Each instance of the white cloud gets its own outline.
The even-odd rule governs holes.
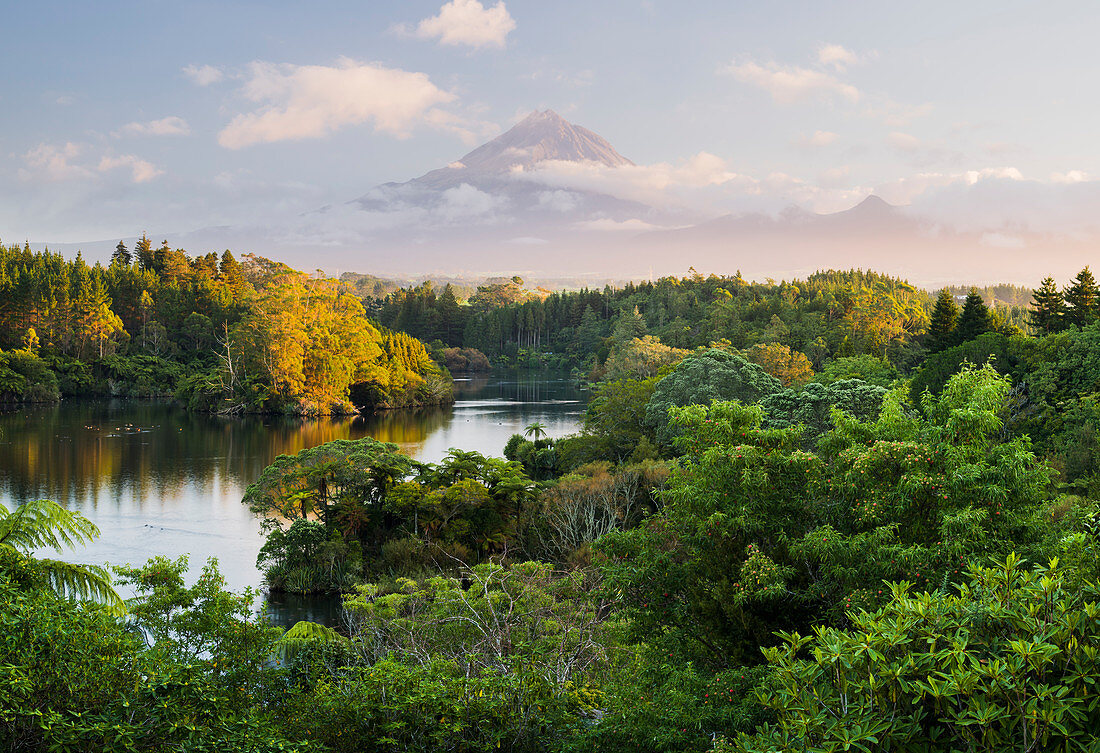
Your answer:
[[[92,173],[89,169],[73,162],[84,151],[84,147],[71,141],[59,146],[42,143],[22,155],[27,168],[21,168],[19,172],[20,177],[25,180],[39,178],[48,182],[65,181],[89,177]]]
[[[197,66],[193,65],[183,67],[182,72],[195,83],[200,86],[207,86],[221,81],[225,78],[225,74],[221,69],[214,66],[208,65]]]
[[[840,45],[834,44],[823,44],[818,51],[818,60],[821,65],[830,66],[837,70],[844,70],[848,65],[852,65],[860,62],[859,56]]]
[[[264,62],[252,62],[242,93],[247,99],[261,106],[255,111],[236,115],[219,134],[218,141],[224,147],[235,149],[257,144],[296,139],[319,138],[344,127],[372,121],[376,130],[404,137],[413,126],[425,122],[447,127],[453,125],[451,116],[437,110],[432,106],[454,100],[455,96],[435,86],[424,73],[417,73],[341,58],[335,66],[276,64]]]
[[[38,180],[46,182],[66,182],[93,179],[98,174],[110,172],[118,168],[129,168],[134,183],[146,182],[164,173],[151,163],[134,155],[105,155],[97,159],[87,154],[87,145],[69,142],[59,146],[42,143],[22,156],[26,167],[19,170],[19,177],[24,180]]]
[[[639,232],[660,229],[668,229],[635,218],[619,221],[609,218],[601,218],[577,223],[574,225],[580,229],[616,232],[628,231]]]
[[[776,102],[787,104],[817,97],[832,98],[838,97],[851,102],[859,101],[860,93],[856,87],[841,81],[827,72],[794,66],[781,66],[773,62],[762,65],[752,61],[737,64],[732,63],[722,68],[720,72],[730,75],[740,81],[767,90]]]
[[[659,207],[691,207],[700,201],[710,203],[709,195],[719,188],[729,189],[739,193],[755,190],[756,180],[732,171],[724,160],[708,152],[700,152],[679,165],[664,163],[610,167],[596,162],[553,160],[545,160],[526,170],[519,166],[514,167],[511,173],[512,179],[528,181],[558,189],[592,191]]]
[[[1089,175],[1083,171],[1077,170],[1071,170],[1064,173],[1055,172],[1051,174],[1050,181],[1054,183],[1067,184],[1081,183],[1090,180]]]
[[[98,172],[106,172],[120,168],[129,168],[134,183],[142,183],[147,182],[160,175],[164,172],[151,163],[132,155],[120,155],[118,156],[103,156],[97,166]]]
[[[123,126],[115,135],[123,134],[134,135],[169,136],[176,135],[190,135],[190,125],[182,118],[178,116],[169,116],[162,119],[144,122],[132,122]]]
[[[417,25],[416,36],[423,38],[433,38],[445,45],[465,45],[475,48],[504,46],[508,34],[517,27],[515,22],[509,14],[503,2],[498,2],[490,8],[486,8],[477,0],[452,0],[442,6],[438,15],[423,20]]]
[[[1017,181],[1023,181],[1024,177],[1018,169],[1014,167],[997,167],[995,168],[985,168],[978,170],[970,170],[963,173],[964,179],[968,185],[973,185],[983,180],[995,179]]]
[[[827,146],[835,142],[838,137],[837,133],[821,130],[817,130],[811,135],[807,136],[803,135],[796,139],[794,143],[798,146],[805,148],[819,148]]]
[[[451,222],[462,219],[482,216],[501,208],[507,204],[507,200],[502,197],[497,197],[478,189],[470,184],[463,183],[458,186],[444,190],[441,202],[435,212],[445,220]]]
[[[581,204],[578,195],[570,191],[564,190],[555,190],[553,191],[544,191],[539,193],[538,200],[539,207],[564,213],[574,210]]]

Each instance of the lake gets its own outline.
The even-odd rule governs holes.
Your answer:
[[[542,422],[551,438],[575,432],[588,394],[576,388],[567,375],[541,372],[497,372],[456,379],[456,402],[453,406],[384,412],[366,416],[308,419],[268,416],[223,417],[190,413],[171,405],[139,401],[76,401],[0,414],[0,500],[9,506],[44,497],[81,512],[101,529],[102,537],[84,549],[59,555],[68,561],[138,565],[157,554],[174,558],[188,553],[194,573],[210,557],[216,557],[231,590],[262,585],[254,560],[263,543],[257,518],[240,502],[246,488],[278,454],[289,454],[333,440],[369,437],[397,444],[405,454],[422,461],[437,462],[453,447],[500,457],[507,439],[534,421]],[[297,618],[331,621],[333,606],[325,601],[288,597],[271,600],[275,622],[292,624]]]

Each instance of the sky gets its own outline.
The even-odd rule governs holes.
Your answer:
[[[1099,193],[1100,67],[1095,54],[1100,5],[1092,2],[761,2],[634,0],[327,2],[45,2],[5,4],[0,16],[6,31],[0,89],[0,238],[5,242],[78,242],[274,220],[353,199],[383,181],[402,181],[449,163],[536,109],[550,109],[606,138],[621,154],[643,167],[624,178],[622,193],[717,214],[760,209],[775,211],[793,203],[818,212],[842,211],[871,193],[953,223],[1079,233],[1092,226]]]

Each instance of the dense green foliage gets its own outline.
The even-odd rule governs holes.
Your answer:
[[[277,673],[261,669],[272,651],[278,631],[265,628],[250,618],[251,597],[237,597],[222,590],[216,567],[209,566],[195,587],[185,590],[179,577],[185,564],[156,560],[144,568],[127,571],[138,592],[129,609],[150,632],[151,645],[147,645],[139,633],[102,610],[75,603],[28,585],[7,562],[0,577],[0,741],[10,751],[103,751],[110,753],[247,750],[268,752],[309,750],[307,746],[290,743],[278,730],[267,697],[280,684]]]
[[[368,438],[354,441],[338,440],[277,458],[247,490],[243,501],[264,518],[269,537],[257,560],[271,588],[298,592],[347,590],[365,566],[375,572],[408,573],[432,566],[438,560],[479,561],[503,550],[516,538],[518,521],[525,505],[532,499],[533,485],[520,464],[453,449],[439,465],[414,463],[393,445]]]
[[[716,401],[736,400],[745,403],[755,403],[765,397],[782,391],[782,384],[758,366],[735,354],[716,349],[711,349],[687,359],[656,384],[653,394],[646,405],[645,424],[654,430],[659,441],[669,445],[676,433],[669,423],[670,409],[692,405],[709,405]]]
[[[0,373],[0,398],[29,402],[54,401],[59,395],[176,396],[193,408],[223,412],[246,410],[315,413],[350,411],[353,387],[359,405],[373,408],[445,402],[451,398],[447,374],[430,359],[422,344],[405,334],[380,330],[367,319],[361,301],[330,280],[316,279],[251,254],[239,263],[230,252],[193,257],[165,245],[154,250],[146,240],[138,244],[133,264],[120,252],[109,267],[87,265],[79,256],[71,262],[56,254],[12,246],[0,247]]]
[[[719,744],[714,750],[752,753],[792,749],[812,753],[840,750],[901,753],[935,750],[1027,751],[1094,750],[1100,710],[1093,698],[1100,644],[1100,593],[1093,584],[1083,588],[1054,560],[1049,567],[1025,568],[1017,556],[1012,555],[991,567],[971,566],[959,586],[915,594],[909,582],[891,585],[889,602],[880,609],[852,613],[850,629],[818,627],[812,635],[781,634],[782,645],[764,650],[775,677],[759,695],[760,702],[777,713],[777,721],[753,735],[741,735],[733,745]]]
[[[0,729],[27,749],[117,750],[518,751],[531,753],[828,750],[913,751],[1089,749],[1094,746],[1100,530],[1100,323],[1088,318],[1089,280],[1084,271],[1063,296],[1050,281],[1033,294],[1049,311],[1033,320],[1035,337],[1016,329],[1021,312],[990,306],[990,298],[1021,307],[1024,289],[973,290],[956,318],[956,290],[931,298],[892,278],[853,272],[816,274],[804,283],[764,285],[702,275],[613,290],[546,295],[507,278],[482,286],[464,306],[453,288],[437,296],[429,285],[393,293],[377,310],[436,340],[435,353],[475,344],[495,359],[581,364],[594,384],[579,433],[552,439],[537,421],[509,440],[501,460],[455,449],[439,464],[417,463],[376,439],[332,442],[277,458],[245,492],[270,534],[258,560],[272,589],[345,593],[345,621],[337,630],[302,622],[282,636],[249,616],[252,595],[228,595],[213,564],[189,587],[183,561],[155,560],[116,571],[135,595],[127,604],[148,645],[100,607],[59,599],[21,543],[0,557],[0,618],[15,637],[0,640]],[[289,395],[318,373],[346,374],[368,394],[395,394],[416,379],[354,371],[367,329],[337,321],[344,294],[270,264],[259,286],[245,264],[240,279],[274,316],[243,313],[222,332],[252,337],[260,361],[236,360],[250,377],[280,358],[287,365],[262,377]],[[110,355],[110,338],[99,337],[94,361],[47,353],[41,361],[59,384],[94,384],[107,369],[153,379],[182,363],[176,353]],[[1,354],[0,385],[25,386],[48,341],[35,328]],[[376,331],[382,359],[414,364],[424,357],[412,337]],[[324,361],[292,329],[298,321],[311,333],[341,332]],[[156,263],[156,250],[142,246],[134,268]]]
[[[806,354],[816,366],[829,357],[868,353],[903,358],[904,351],[925,328],[931,297],[900,280],[875,273],[854,270],[847,272],[818,272],[801,281],[777,283],[750,283],[739,277],[693,275],[682,279],[670,277],[647,283],[630,283],[621,288],[555,293],[528,290],[508,281],[479,288],[467,306],[454,306],[451,295],[437,295],[429,284],[396,292],[383,300],[367,300],[384,325],[411,333],[425,341],[440,339],[450,345],[478,348],[492,359],[501,358],[520,365],[558,365],[603,363],[611,353],[611,344],[652,335],[666,347],[691,349],[725,339],[735,349],[745,349],[760,343],[778,343]]]

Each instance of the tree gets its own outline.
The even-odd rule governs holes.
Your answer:
[[[603,380],[632,379],[642,379],[656,375],[664,367],[676,364],[690,354],[689,350],[672,348],[661,343],[659,339],[651,335],[645,335],[623,343],[614,342],[603,369]]]
[[[54,592],[60,595],[100,602],[117,614],[125,611],[121,597],[114,590],[109,573],[102,567],[94,565],[79,565],[52,559],[34,558],[31,552],[50,546],[58,551],[90,542],[99,536],[99,528],[79,514],[72,512],[49,500],[38,500],[21,504],[13,512],[0,505],[0,553],[9,558],[19,561],[36,572]]]
[[[143,271],[154,270],[155,266],[154,262],[155,258],[150,239],[143,233],[142,238],[135,244],[134,253],[140,269]]]
[[[899,377],[898,370],[887,360],[868,354],[858,356],[840,357],[827,362],[815,376],[814,381],[827,385],[839,381],[855,379],[885,388],[889,388]]]
[[[463,316],[462,308],[458,302],[452,285],[448,283],[439,297],[437,303],[439,318],[440,337],[450,346],[462,346]]]
[[[239,294],[244,282],[243,274],[240,263],[236,260],[232,253],[227,249],[222,253],[219,265],[219,271],[222,281],[233,291],[235,296]]]
[[[800,387],[814,377],[812,365],[805,354],[774,341],[769,344],[756,344],[743,353],[748,360],[758,365],[766,372],[780,381],[784,387]]]
[[[974,339],[981,335],[994,329],[994,322],[989,310],[977,289],[972,287],[964,303],[954,335],[954,344],[961,344]]]
[[[1048,334],[1059,331],[1064,327],[1065,307],[1065,302],[1052,277],[1047,277],[1042,282],[1040,287],[1034,291],[1032,303],[1033,310],[1030,314],[1030,322],[1033,328],[1041,333]]]
[[[616,344],[624,345],[634,339],[644,337],[648,331],[645,319],[640,313],[636,305],[632,311],[628,312],[624,310],[617,319],[612,331],[612,339]]]
[[[820,435],[833,427],[832,410],[839,410],[862,421],[873,421],[877,416],[887,391],[881,386],[868,384],[858,379],[834,381],[827,385],[812,382],[799,391],[788,389],[764,397],[760,404],[764,411],[762,427],[772,429],[782,429],[798,426],[802,427],[804,443],[812,447]]]
[[[1100,288],[1087,265],[1076,276],[1072,285],[1064,293],[1066,308],[1064,317],[1067,323],[1082,327],[1086,326],[1096,320],[1100,311]]]
[[[117,265],[128,266],[132,265],[132,256],[123,241],[120,240],[114,251],[110,262],[111,266]]]
[[[623,462],[634,453],[643,439],[650,435],[645,425],[646,407],[659,380],[655,376],[641,380],[625,379],[597,384],[592,390],[592,394],[583,416],[583,435],[578,439],[567,438],[558,442],[559,454],[565,454],[568,448],[579,441],[591,446],[591,454],[578,465],[591,460],[602,459],[617,463]]]
[[[394,444],[379,442],[369,437],[358,440],[338,440],[302,450],[294,456],[282,455],[264,469],[259,478],[247,488],[242,501],[254,512],[265,517],[265,528],[272,529],[287,519],[316,517],[332,532],[355,509],[361,508],[381,525],[382,503],[389,488],[404,477],[411,470],[411,463]]]
[[[708,405],[719,400],[737,400],[747,404],[756,402],[766,395],[783,390],[782,383],[759,366],[735,354],[713,348],[683,360],[670,374],[658,382],[652,396],[646,406],[645,425],[653,429],[661,444],[671,444],[673,433],[669,428],[669,408],[691,405]]]
[[[1092,750],[1100,720],[1091,683],[1100,636],[1094,616],[1100,609],[1100,593],[1093,584],[1083,588],[1055,559],[1046,567],[1025,568],[1020,557],[1011,554],[988,568],[972,563],[964,581],[932,592],[917,592],[909,581],[889,585],[889,602],[879,610],[851,611],[852,629],[817,628],[812,635],[780,633],[781,645],[763,650],[774,671],[767,692],[757,695],[760,702],[777,715],[774,723],[715,746],[716,753],[764,753],[783,749],[819,753],[853,749],[869,753],[947,753],[951,751],[1025,751]]]
[[[545,425],[536,421],[527,426],[524,431],[524,436],[529,437],[533,441],[537,441],[547,436],[545,429]]]
[[[933,353],[939,352],[955,344],[955,330],[957,326],[960,312],[953,295],[945,287],[938,296],[931,315],[926,340],[929,351]]]

